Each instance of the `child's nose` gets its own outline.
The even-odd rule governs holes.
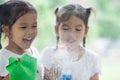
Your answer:
[[[75,39],[76,37],[76,33],[73,31],[69,33],[69,38]]]
[[[29,28],[27,32],[27,34],[31,35],[35,33],[35,30],[33,28]]]

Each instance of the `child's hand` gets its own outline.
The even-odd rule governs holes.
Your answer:
[[[44,80],[59,80],[60,76],[60,69],[58,67],[54,66],[49,69],[49,70],[45,68],[44,75]]]
[[[1,80],[9,80],[9,75],[8,75]]]
[[[50,74],[51,75],[49,70],[46,68],[44,70],[44,79],[42,80],[51,80],[50,78]]]

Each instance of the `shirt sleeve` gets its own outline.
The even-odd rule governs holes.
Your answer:
[[[6,62],[4,61],[6,61],[4,57],[5,56],[0,55],[0,76],[5,76],[9,73],[6,71]]]
[[[93,59],[92,72],[92,76],[96,73],[100,74],[101,72],[101,62],[100,57],[101,56],[95,55]]]

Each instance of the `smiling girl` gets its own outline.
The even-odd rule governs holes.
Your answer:
[[[8,62],[9,57],[13,56],[15,57],[19,57],[24,53],[26,52],[31,55],[37,58],[39,57],[39,53],[38,52],[35,48],[31,47],[31,45],[37,34],[37,13],[35,8],[29,3],[24,1],[14,0],[10,0],[0,5],[0,40],[3,32],[4,33],[6,38],[8,38],[9,41],[7,45],[3,49],[1,45],[0,48],[1,48],[0,53],[0,80],[5,79],[5,80],[9,80],[9,75],[6,69],[6,64],[7,66]],[[38,68],[36,80],[41,80],[41,78],[40,74],[41,70],[42,69]],[[39,65],[38,66],[39,68]]]

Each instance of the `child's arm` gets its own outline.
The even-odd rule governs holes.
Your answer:
[[[0,76],[0,80],[9,80],[9,75],[8,75],[5,77]]]
[[[92,80],[99,80],[99,75],[100,74],[96,73],[89,79]]]
[[[2,78],[4,77],[0,76],[0,80],[4,79]]]
[[[51,75],[49,70],[45,68],[44,69],[44,79],[42,80],[52,80],[50,78],[52,77],[49,75]]]
[[[58,69],[54,67],[51,67],[50,70],[49,70],[45,68],[44,71],[44,80],[58,80],[60,77],[60,73]]]

